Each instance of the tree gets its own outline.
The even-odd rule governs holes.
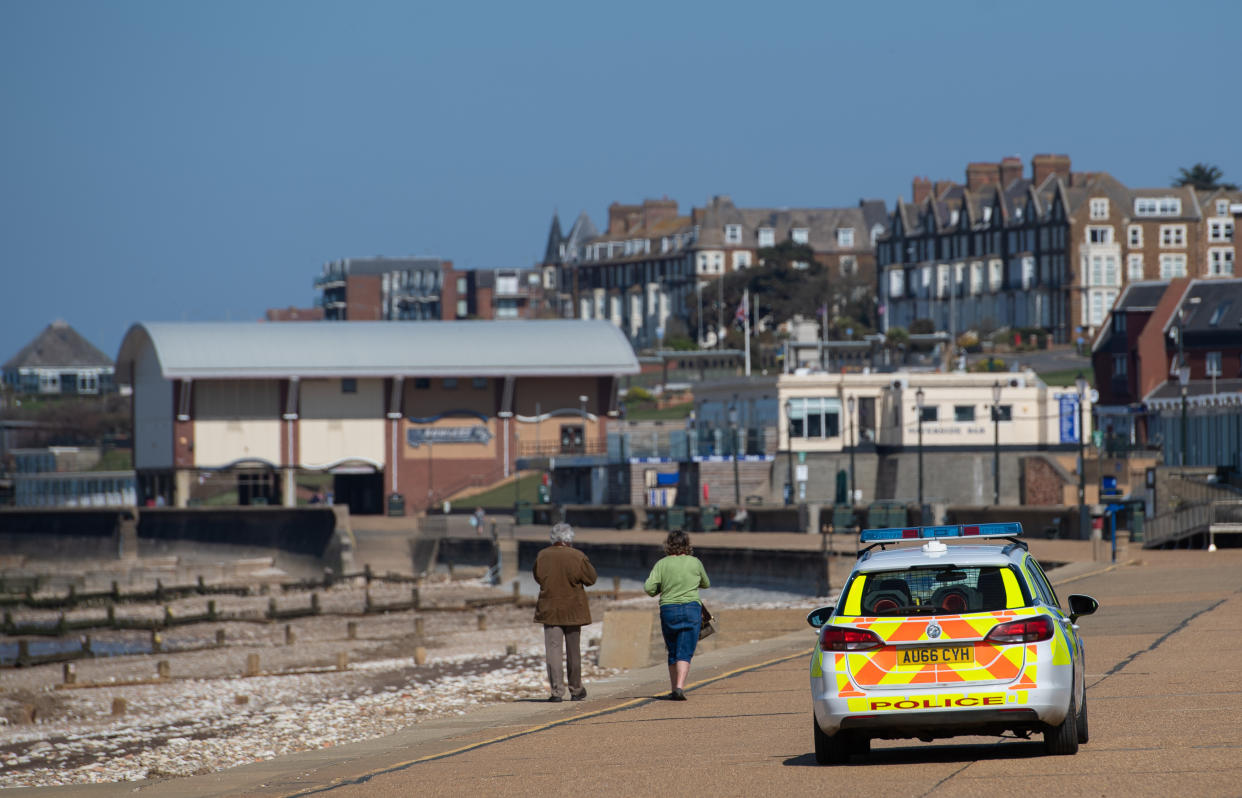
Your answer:
[[[1174,178],[1172,185],[1176,187],[1190,186],[1198,190],[1209,190],[1222,189],[1232,191],[1239,189],[1236,184],[1222,181],[1224,173],[1219,167],[1204,163],[1195,163],[1191,168],[1180,168],[1178,176]]]

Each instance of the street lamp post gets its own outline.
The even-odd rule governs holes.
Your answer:
[[[918,502],[921,514],[923,505],[924,493],[923,448],[923,414],[925,394],[921,387],[915,392],[916,405],[918,417]]]
[[[1080,371],[1075,380],[1078,402],[1078,422],[1079,453],[1078,464],[1079,478],[1078,495],[1080,524],[1079,529],[1080,536],[1086,533],[1089,527],[1088,511],[1085,502],[1085,446],[1084,407],[1088,385],[1087,380]]]
[[[1178,370],[1178,379],[1180,386],[1181,410],[1181,466],[1186,467],[1188,460],[1188,424],[1187,403],[1188,385],[1190,373],[1190,368],[1182,364]]]
[[[994,424],[994,505],[999,505],[1000,480],[999,461],[999,423],[1000,417],[999,404],[1002,388],[999,381],[995,381],[992,390],[993,397],[992,416]]]
[[[786,418],[787,446],[787,482],[785,500],[785,504],[788,505],[792,503],[794,487],[793,484],[793,455],[792,448],[793,438],[792,415],[792,408],[793,404],[791,400],[786,400],[785,404]]]
[[[738,423],[737,397],[735,395],[729,411],[729,419],[732,436],[732,450],[733,470],[735,493],[735,506],[741,507],[740,492],[740,483],[738,461],[739,436]]]
[[[855,451],[856,443],[854,429],[855,398],[852,395],[847,398],[847,407],[849,430],[849,441],[850,445],[849,456],[849,495],[848,504],[852,508],[855,502]]]

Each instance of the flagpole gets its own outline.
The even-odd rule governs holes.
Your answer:
[[[749,378],[751,374],[750,353],[750,312],[749,314],[748,288],[744,289],[743,308],[744,326],[745,348],[745,376]]]

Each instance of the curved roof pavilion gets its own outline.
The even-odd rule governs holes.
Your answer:
[[[166,322],[136,323],[125,334],[117,359],[118,383],[132,384],[135,364],[149,346],[165,379],[206,379],[418,376],[422,377],[601,376],[639,373],[635,353],[623,333],[608,321],[550,320],[517,321],[417,321],[278,323],[250,322]]]

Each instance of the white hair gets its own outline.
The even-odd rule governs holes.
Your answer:
[[[567,523],[562,522],[556,524],[551,528],[550,535],[550,539],[552,543],[571,543],[574,536],[574,529]]]

